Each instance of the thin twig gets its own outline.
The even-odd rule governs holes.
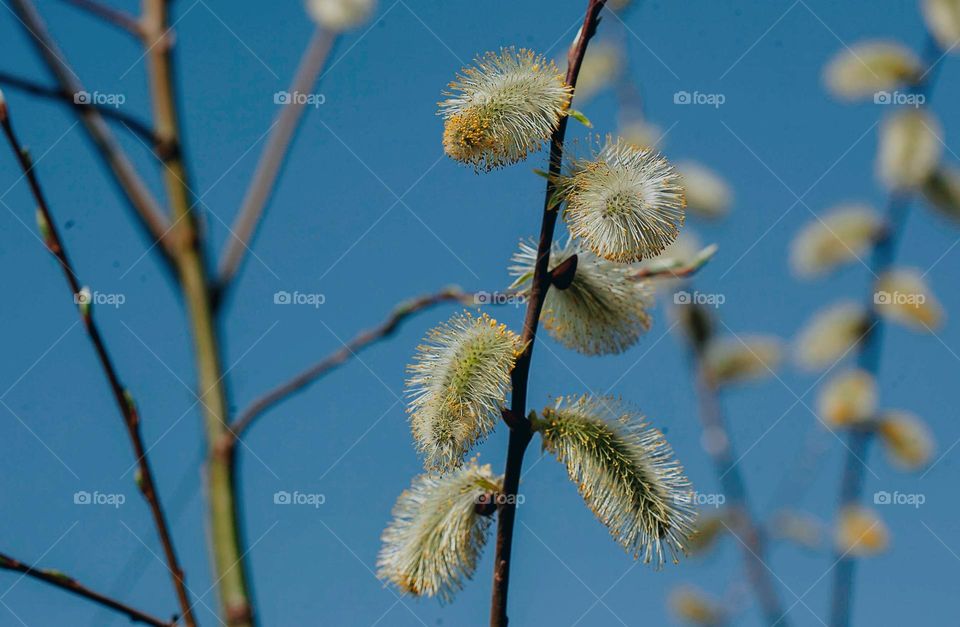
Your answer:
[[[106,22],[123,30],[140,40],[143,36],[143,30],[138,20],[133,16],[125,12],[113,8],[92,0],[62,0],[62,1],[75,6]]]
[[[198,378],[199,401],[202,409],[209,454],[206,476],[214,575],[223,619],[229,627],[252,627],[255,623],[248,571],[241,535],[235,478],[229,452],[217,446],[228,427],[229,413],[225,377],[220,350],[219,330],[214,321],[212,302],[212,288],[205,261],[206,240],[200,230],[188,170],[182,148],[183,140],[178,107],[178,95],[172,51],[174,36],[171,30],[168,0],[143,0],[144,43],[156,135],[160,141],[158,153],[162,162],[162,174],[173,216],[176,247],[173,254],[190,323]]]
[[[505,627],[508,621],[507,602],[513,534],[516,513],[515,496],[518,490],[524,454],[532,436],[530,421],[526,417],[526,398],[532,354],[540,317],[547,291],[550,285],[549,260],[558,211],[553,202],[555,195],[555,182],[561,171],[564,142],[568,118],[563,116],[551,137],[549,169],[536,263],[529,293],[522,337],[524,350],[518,358],[511,375],[512,385],[510,414],[513,418],[508,424],[510,431],[504,477],[503,492],[506,496],[505,504],[499,509],[490,620],[491,627]],[[568,52],[567,84],[575,88],[579,73],[589,40],[594,35],[605,0],[589,0],[583,23],[576,39]]]
[[[60,571],[51,569],[40,569],[26,564],[4,553],[0,553],[0,569],[19,572],[28,577],[45,582],[66,591],[127,616],[131,622],[146,624],[156,627],[172,627],[176,625],[176,621],[164,621],[114,599],[90,589],[80,583],[72,577]]]
[[[913,193],[892,192],[888,204],[885,231],[874,245],[870,263],[871,276],[881,276],[893,266],[911,203]],[[865,480],[866,462],[874,431],[870,429],[851,429],[848,435],[839,501],[840,510],[858,503],[862,499]],[[836,552],[831,595],[830,627],[848,627],[851,619],[852,598],[856,559],[847,552],[842,553]],[[866,299],[868,316],[866,331],[858,344],[857,365],[875,377],[879,374],[882,346],[886,325],[882,317],[878,315],[874,303],[876,285],[872,284]],[[926,71],[922,75],[925,79],[913,89],[913,93],[924,96],[923,102],[929,105],[931,93],[937,81],[941,50],[929,35],[924,55]]]
[[[75,93],[70,93],[58,88],[45,86],[0,70],[0,85],[5,85],[37,97],[61,102],[77,109],[93,108],[104,118],[115,120],[140,136],[151,145],[156,144],[156,139],[149,126],[134,116],[126,113],[116,107],[81,101],[75,97]]]
[[[357,355],[362,350],[394,333],[402,322],[413,315],[436,305],[448,302],[474,303],[474,294],[462,291],[456,288],[449,288],[436,293],[418,297],[400,304],[391,313],[380,325],[361,332],[340,348],[287,381],[275,387],[252,402],[238,417],[232,424],[227,437],[242,438],[255,420],[268,410],[314,383],[320,378]]]
[[[699,414],[705,438],[710,439],[710,445],[707,449],[727,501],[725,510],[733,528],[731,529],[742,545],[742,555],[748,579],[759,602],[766,624],[786,627],[787,623],[775,584],[765,562],[765,540],[762,529],[752,515],[745,483],[738,467],[730,432],[727,426],[720,401],[718,384],[710,374],[704,363],[707,336],[692,339],[692,366],[697,384],[700,409]],[[700,324],[705,328],[709,328],[709,324]]]
[[[23,149],[16,136],[5,103],[0,105],[0,121],[5,135],[17,157],[38,207],[38,221],[45,244],[61,265],[78,307],[80,315],[108,381],[116,403],[123,417],[138,465],[138,486],[149,506],[186,624],[190,626],[195,625],[182,569],[179,563],[152,471],[140,430],[140,417],[133,397],[122,383],[93,316],[93,306],[89,301],[89,291],[84,291],[68,256],[44,195],[28,152]]]
[[[115,182],[123,192],[126,199],[135,212],[141,225],[153,242],[157,243],[166,260],[170,262],[173,244],[170,234],[170,223],[154,196],[140,176],[113,135],[101,114],[94,108],[76,109],[89,137],[96,147],[96,151],[107,166]],[[62,91],[71,94],[77,94],[86,91],[77,76],[65,61],[65,56],[49,33],[45,23],[31,0],[11,0],[11,4],[40,56],[56,79]]]
[[[221,257],[215,295],[220,302],[235,275],[239,270],[251,245],[264,211],[273,193],[306,108],[306,102],[304,98],[314,87],[336,40],[336,34],[318,26],[302,56],[297,70],[289,89],[290,101],[281,107],[235,221],[231,229],[231,236]]]

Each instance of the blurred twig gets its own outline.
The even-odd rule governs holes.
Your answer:
[[[137,484],[149,506],[186,624],[190,626],[195,625],[181,567],[179,563],[162,505],[154,481],[152,471],[140,430],[140,418],[133,397],[121,382],[115,366],[108,352],[93,315],[93,306],[90,302],[90,292],[82,288],[64,247],[29,155],[19,143],[9,117],[6,104],[0,100],[0,121],[5,135],[16,156],[38,206],[37,217],[44,243],[60,263],[79,309],[80,315],[108,381],[116,403],[122,415],[136,457],[138,469]]]
[[[691,364],[697,385],[700,409],[699,414],[703,429],[703,436],[707,443],[705,447],[712,460],[719,482],[728,501],[725,509],[732,528],[723,523],[742,546],[742,554],[748,579],[760,604],[767,625],[786,625],[786,615],[780,602],[776,587],[766,562],[766,543],[763,531],[752,515],[745,483],[738,467],[733,448],[732,438],[723,413],[719,396],[719,386],[705,365],[704,354],[710,339],[710,325],[705,313],[697,306],[691,306],[691,315],[703,316],[702,320],[693,323],[702,331],[698,334],[691,334]]]
[[[215,299],[219,303],[240,268],[261,220],[264,211],[276,187],[278,179],[306,107],[306,102],[297,96],[308,94],[313,88],[336,40],[336,34],[318,26],[302,56],[299,66],[290,87],[291,101],[282,105],[265,148],[262,153],[236,219],[231,229],[231,235],[220,260]]]
[[[888,200],[887,219],[883,234],[874,245],[870,263],[871,276],[880,277],[893,266],[913,195],[909,193],[893,192]],[[848,434],[843,474],[841,480],[839,503],[840,509],[857,504],[862,499],[867,457],[874,430],[866,429],[852,429]],[[834,571],[831,599],[830,627],[846,627],[850,624],[851,602],[856,561],[848,552],[838,553],[834,556],[837,561]],[[866,326],[867,330],[858,345],[857,366],[876,377],[879,372],[883,339],[886,326],[883,319],[877,313],[874,304],[875,287],[872,283],[866,299],[868,316]],[[922,75],[922,82],[913,89],[914,93],[925,96],[924,102],[928,105],[931,93],[937,81],[939,64],[943,57],[939,47],[929,35],[924,55],[926,71]]]
[[[50,569],[41,569],[25,564],[6,554],[0,552],[0,569],[8,570],[21,573],[25,576],[47,583],[127,616],[131,622],[151,625],[155,627],[172,627],[176,625],[176,621],[165,621],[145,613],[121,602],[90,589],[80,583],[73,578],[62,572]]]
[[[79,8],[104,21],[125,31],[129,34],[139,39],[143,37],[143,31],[139,22],[135,17],[127,13],[92,0],[62,0],[62,1]]]
[[[92,107],[76,109],[88,135],[95,145],[97,154],[107,166],[115,182],[124,193],[126,199],[135,212],[141,225],[154,242],[158,243],[166,261],[170,262],[173,247],[172,238],[169,233],[171,226],[159,204],[114,137],[100,112]],[[77,94],[85,91],[77,76],[67,64],[63,53],[49,33],[43,20],[31,0],[11,0],[12,6],[37,51],[60,86],[60,91],[70,94]]]
[[[137,118],[122,111],[116,107],[80,101],[74,93],[70,93],[58,88],[45,86],[0,70],[0,84],[5,85],[40,98],[61,102],[77,109],[94,108],[103,118],[112,119],[123,124],[127,129],[136,133],[151,145],[155,145],[155,137],[149,126]]]

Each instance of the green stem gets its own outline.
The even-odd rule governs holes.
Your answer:
[[[199,234],[195,206],[183,157],[171,49],[167,0],[143,0],[143,24],[150,68],[150,82],[160,155],[164,163],[164,179],[176,226],[174,259],[190,322],[198,373],[199,399],[203,410],[208,449],[207,487],[214,569],[223,617],[230,627],[248,627],[254,624],[252,607],[240,536],[234,477],[230,461],[231,449],[221,445],[228,430],[228,405],[220,354],[218,332],[213,318],[210,282],[203,254],[203,242]]]

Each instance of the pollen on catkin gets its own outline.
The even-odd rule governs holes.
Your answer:
[[[495,426],[510,383],[510,374],[521,346],[518,336],[485,314],[477,316],[464,312],[430,331],[423,344],[419,346],[413,364],[407,368],[411,375],[407,381],[411,400],[408,407],[413,435],[428,469],[443,471],[458,467],[471,447],[486,436]]]
[[[695,519],[691,486],[662,433],[625,408],[619,400],[606,397],[563,397],[534,420],[534,430],[541,434],[544,448],[565,464],[569,476],[590,508],[611,534],[634,558],[661,567],[668,553],[675,564],[685,552]]]
[[[382,547],[378,556],[378,577],[392,583],[405,592],[417,596],[436,596],[447,603],[472,575],[487,538],[491,518],[477,513],[476,506],[483,495],[501,491],[502,478],[493,476],[490,465],[480,466],[472,459],[460,469],[447,475],[425,474],[414,479],[411,486],[400,495],[392,511],[393,519],[382,534]]]
[[[833,365],[850,351],[858,343],[868,329],[868,321],[867,312],[857,303],[850,301],[842,301],[816,312],[801,331],[795,342],[796,362],[804,369],[811,371],[827,368]]]
[[[686,202],[681,176],[667,160],[655,151],[639,148],[624,141],[608,136],[602,147],[593,150],[591,155],[584,158],[571,156],[566,172],[558,183],[567,206],[564,213],[571,235],[582,240],[585,246],[599,256],[611,261],[627,263],[651,258],[659,254],[677,238],[684,222]]]
[[[551,135],[568,109],[573,92],[554,63],[528,49],[502,48],[499,53],[489,52],[477,58],[473,66],[462,70],[443,94],[447,98],[438,105],[445,120],[443,143],[446,154],[457,161],[474,166],[477,171],[486,171],[521,161],[538,149]]]
[[[548,289],[541,316],[544,327],[552,337],[570,349],[589,355],[597,355],[621,353],[634,345],[651,326],[653,301],[651,283],[631,278],[631,267],[610,262],[581,247],[574,239],[563,245],[553,243],[549,268],[554,269],[575,254],[579,257],[573,282],[565,289]],[[519,279],[515,285],[527,294],[537,256],[537,248],[526,242],[520,242],[520,249],[514,256],[510,272]]]

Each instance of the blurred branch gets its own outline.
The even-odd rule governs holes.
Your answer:
[[[91,108],[105,118],[115,120],[140,136],[152,145],[156,144],[156,139],[149,126],[135,117],[121,111],[116,107],[83,102],[78,102],[74,94],[58,88],[44,86],[6,72],[0,71],[0,83],[29,94],[45,99],[61,102],[77,109]]]
[[[518,419],[512,424],[508,424],[510,431],[503,483],[503,491],[506,503],[498,513],[490,621],[491,627],[505,627],[508,623],[507,604],[514,523],[516,514],[515,497],[517,493],[525,451],[532,437],[530,421],[526,417],[526,398],[533,350],[542,309],[551,281],[549,260],[558,213],[553,201],[556,195],[556,181],[561,171],[564,141],[569,117],[563,116],[551,137],[549,171],[536,260],[529,293],[522,337],[523,351],[517,359],[511,374],[512,384],[510,414]],[[588,43],[595,33],[606,0],[589,0],[581,28],[568,53],[565,83],[575,88]]]
[[[64,2],[79,8],[102,20],[127,32],[131,35],[139,39],[143,38],[143,31],[139,22],[136,18],[125,12],[113,8],[92,0],[61,0]]]
[[[394,333],[403,321],[417,313],[446,302],[474,303],[474,294],[462,291],[457,288],[448,288],[436,293],[418,297],[399,304],[379,326],[361,332],[342,347],[287,381],[275,387],[249,405],[232,424],[226,436],[232,440],[243,437],[255,420],[268,410],[274,406],[314,383],[320,378],[357,355],[360,351]]]
[[[288,93],[292,96],[290,101],[282,105],[243,201],[237,217],[230,230],[231,234],[220,260],[215,298],[219,302],[241,266],[261,220],[264,211],[273,193],[304,113],[306,102],[296,96],[310,93],[318,79],[336,39],[336,34],[318,26],[302,56]]]
[[[765,623],[771,625],[787,625],[786,616],[780,601],[775,584],[765,561],[766,552],[763,531],[752,515],[745,483],[738,467],[730,433],[722,410],[717,383],[710,374],[704,362],[704,352],[706,342],[692,342],[692,366],[697,384],[700,410],[699,414],[706,443],[705,447],[712,460],[719,482],[728,502],[725,510],[733,527],[728,529],[742,545],[742,554],[747,576],[763,612]]]
[[[178,560],[162,505],[154,481],[152,471],[140,430],[140,418],[133,397],[122,384],[114,364],[110,357],[93,315],[93,307],[88,289],[82,288],[67,254],[39,182],[29,153],[22,148],[16,136],[9,117],[6,104],[0,101],[0,124],[9,143],[16,156],[38,206],[37,217],[44,243],[60,264],[77,303],[83,323],[97,354],[101,366],[107,378],[115,401],[122,415],[136,457],[138,469],[138,486],[149,506],[187,626],[195,625],[184,580],[184,576]]]
[[[115,182],[124,193],[126,199],[135,212],[143,229],[148,233],[152,241],[158,243],[166,261],[170,261],[173,245],[169,236],[170,224],[160,206],[114,137],[103,117],[95,108],[76,109],[88,135],[95,145],[97,153],[107,166]],[[31,0],[11,0],[12,6],[31,41],[60,86],[61,91],[70,94],[76,94],[85,91],[77,76],[66,63],[64,54],[48,32],[46,25]]]
[[[50,569],[38,569],[23,563],[3,553],[0,553],[0,569],[20,572],[25,576],[44,582],[108,608],[127,616],[131,622],[151,625],[155,627],[172,627],[176,626],[176,621],[165,621],[145,613],[114,599],[87,588],[71,577],[59,571]]]
[[[871,276],[880,277],[893,266],[912,199],[913,193],[892,192],[890,196],[887,209],[887,219],[883,235],[874,243],[870,263]],[[841,480],[839,503],[840,510],[858,503],[862,500],[867,458],[874,431],[870,429],[852,429],[848,434],[843,474]],[[834,556],[837,561],[833,577],[830,622],[831,627],[847,627],[850,623],[851,605],[856,559],[847,553],[837,552]],[[884,320],[877,313],[874,304],[875,287],[872,283],[866,300],[868,316],[865,333],[857,347],[857,366],[876,377],[879,372],[883,339],[886,326]],[[932,37],[928,36],[924,57],[924,65],[927,69],[923,74],[924,80],[912,89],[914,93],[925,97],[924,102],[929,105],[931,93],[937,81],[941,51]]]
[[[229,627],[251,627],[255,622],[250,592],[248,571],[241,539],[236,489],[230,456],[216,445],[228,429],[229,411],[224,373],[221,360],[219,334],[214,322],[212,307],[212,289],[205,262],[205,240],[201,233],[187,167],[184,158],[172,48],[174,39],[169,18],[168,0],[143,0],[144,45],[159,154],[162,164],[162,174],[172,212],[175,245],[173,256],[191,327],[198,379],[199,401],[202,408],[209,454],[206,476],[215,585],[218,589],[222,618]]]

